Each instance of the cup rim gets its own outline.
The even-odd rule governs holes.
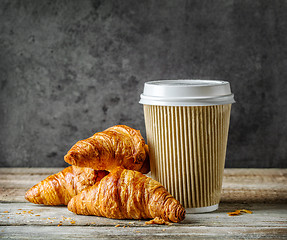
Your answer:
[[[177,80],[161,80],[149,81],[144,84],[144,88],[143,92],[140,96],[139,104],[149,105],[172,106],[200,106],[217,105],[230,104],[235,102],[233,93],[231,93],[230,84],[229,82],[221,80],[210,80],[188,79],[179,79]]]

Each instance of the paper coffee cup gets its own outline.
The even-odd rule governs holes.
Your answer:
[[[160,80],[145,83],[143,93],[139,102],[144,105],[144,110],[147,140],[150,151],[151,174],[153,178],[162,183],[173,196],[186,208],[187,212],[197,213],[215,211],[218,207],[220,198],[228,134],[231,105],[234,101],[234,97],[230,89],[230,84],[225,81],[197,80]]]

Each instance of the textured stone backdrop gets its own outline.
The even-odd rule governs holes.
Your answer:
[[[63,156],[76,141],[91,136],[94,132],[103,130],[115,124],[124,124],[139,129],[145,137],[144,119],[142,107],[138,102],[145,81],[156,79],[176,79],[183,78],[206,79],[221,79],[229,81],[238,103],[233,104],[226,167],[287,167],[286,139],[287,87],[287,1],[266,0],[221,0],[217,1],[199,0],[194,1],[174,0],[161,1],[109,0],[82,1],[70,0],[49,1],[43,0],[26,1],[0,0],[0,166],[23,167],[51,167],[66,166]]]

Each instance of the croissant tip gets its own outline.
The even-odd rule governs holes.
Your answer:
[[[175,213],[176,218],[176,221],[174,222],[180,222],[184,220],[185,218],[186,211],[184,207],[181,205],[180,204],[176,210],[176,215]]]
[[[69,202],[68,201],[67,208],[68,210],[77,214],[75,205],[75,201],[73,197]]]
[[[69,154],[68,153],[64,156],[64,160],[68,163],[69,163]]]
[[[36,190],[30,189],[26,192],[25,197],[25,199],[30,202],[32,203],[36,203],[34,204],[38,203],[35,201],[35,195],[34,191]]]
[[[72,154],[68,153],[64,156],[64,161],[72,165],[76,165],[75,162],[74,158],[73,158]]]
[[[30,197],[29,190],[28,190],[25,195],[25,199],[28,201],[30,201]]]

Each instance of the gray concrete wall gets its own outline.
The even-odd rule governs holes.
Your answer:
[[[78,1],[74,0],[60,1],[40,1],[0,0],[0,167],[51,167],[66,166],[62,157],[76,141],[90,136],[97,131],[101,131],[115,124],[125,124],[138,129],[145,135],[144,119],[142,107],[138,102],[145,81],[156,79],[175,79],[184,78],[207,79],[222,79],[230,81],[237,103],[233,104],[226,167],[287,167],[286,155],[287,71],[287,0],[221,0],[217,1],[199,0],[195,1],[173,0],[122,1],[110,0]]]

